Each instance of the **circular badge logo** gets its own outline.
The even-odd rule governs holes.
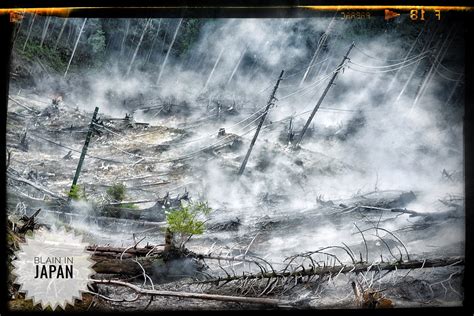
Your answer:
[[[59,304],[64,310],[67,304],[73,305],[75,299],[82,299],[82,291],[87,291],[88,280],[94,272],[91,267],[95,263],[90,259],[90,255],[86,250],[87,243],[82,243],[82,237],[63,230],[54,229],[50,231],[43,229],[34,232],[32,237],[26,237],[26,242],[20,245],[20,249],[16,254],[16,258],[13,262],[14,268],[13,273],[16,277],[15,283],[20,285],[20,292],[26,293],[26,299],[32,299],[34,305],[41,303],[43,310],[49,305],[54,311]]]

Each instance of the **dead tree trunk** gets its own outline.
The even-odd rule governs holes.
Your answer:
[[[126,73],[126,76],[128,76],[133,66],[133,64],[135,60],[139,49],[141,45],[145,34],[151,22],[151,19],[148,19],[145,25],[138,43],[136,47],[133,55]]]
[[[434,74],[437,71],[439,63],[441,63],[448,49],[450,44],[453,37],[451,33],[455,29],[452,27],[448,33],[443,41],[439,45],[436,49],[436,54],[431,62],[431,66],[427,69],[427,73],[422,77],[424,78],[417,90],[415,98],[413,102],[412,109],[417,104],[419,100],[423,95],[426,89],[426,88]]]
[[[129,21],[131,20],[127,20],[127,25],[126,30],[122,39],[120,49],[120,56],[122,56],[124,52],[124,48],[126,40],[128,36],[131,22]]]
[[[40,47],[42,47],[47,34],[47,33],[51,19],[51,16],[48,16],[45,22],[42,34],[40,43]]]
[[[81,27],[73,49],[67,67],[63,76],[65,78],[66,78],[68,71],[73,59],[79,42],[84,29],[86,23],[88,18],[85,18]]]
[[[12,179],[16,181],[22,182],[31,186],[38,190],[43,192],[55,198],[59,199],[64,200],[64,198],[55,193],[54,193],[43,187],[25,179],[20,177],[17,177],[12,173],[7,170],[7,174],[9,179]]]
[[[146,64],[148,63],[153,52],[156,42],[157,38],[159,37],[159,33],[161,29],[161,24],[162,20],[160,17],[160,21],[159,19],[157,30],[153,38],[151,47],[150,48],[146,58],[145,63]]]
[[[16,41],[21,30],[23,25],[24,20],[24,16],[22,14],[19,18],[19,21],[15,21],[14,23],[12,41],[12,47],[15,45]]]
[[[163,72],[167,62],[167,60],[170,54],[173,47],[179,31],[181,25],[183,20],[183,18],[182,17],[179,21],[174,33],[173,37],[169,46],[166,54],[162,64],[160,70],[156,83],[158,85],[162,76]]]
[[[58,45],[64,31],[68,20],[67,18],[64,18],[64,21],[60,30],[59,34],[55,43],[54,49],[56,49]]]
[[[428,37],[427,41],[423,47],[421,51],[422,55],[424,53],[428,53],[428,52],[431,48],[431,44],[437,33],[439,29],[439,24],[435,24],[433,29],[431,30],[427,30],[427,34],[432,34]],[[396,99],[396,101],[398,101],[404,93],[407,88],[409,84],[412,80],[416,73],[418,68],[422,62],[422,60],[420,60],[412,67],[412,71],[409,77],[406,81],[398,95]]]
[[[123,257],[122,259],[112,258],[105,256],[101,255],[93,254],[91,258],[95,263],[92,268],[96,273],[105,274],[120,274],[124,275],[133,276],[139,275],[143,273],[143,271],[138,263],[128,255],[127,258]],[[162,260],[154,257],[142,257],[136,259],[141,265],[147,274],[153,274],[153,266],[159,264],[159,260]]]
[[[457,266],[464,265],[465,261],[463,257],[449,257],[445,258],[418,260],[413,260],[402,262],[384,262],[376,264],[372,263],[359,263],[352,265],[342,265],[310,267],[306,269],[303,267],[294,271],[289,271],[287,270],[278,272],[276,271],[252,274],[227,276],[227,277],[213,279],[199,282],[200,283],[205,283],[228,282],[237,280],[250,279],[286,278],[293,277],[301,278],[301,277],[318,275],[318,276],[339,274],[367,272],[370,271],[379,271],[383,270],[388,271],[393,271],[401,269],[411,269],[436,267]]]
[[[161,254],[163,245],[155,245],[157,246],[139,247],[133,247],[123,248],[119,247],[97,246],[89,246],[85,249],[92,252],[98,256],[115,257],[118,253],[119,257],[122,253],[124,256],[127,254],[133,255],[138,257],[143,256],[155,254]]]
[[[323,33],[318,42],[317,47],[307,68],[300,82],[299,87],[301,87],[305,81],[314,64],[315,61],[319,55],[319,54],[327,39],[329,31],[331,30],[335,17],[335,15],[332,20],[330,22],[325,32]]]
[[[33,14],[29,27],[27,35],[23,46],[22,50],[24,53],[27,44],[29,40],[34,24],[35,19],[36,17],[36,13],[33,13]]]

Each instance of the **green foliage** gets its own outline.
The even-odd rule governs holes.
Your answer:
[[[122,204],[121,207],[123,208],[134,209],[134,210],[138,209],[138,206],[136,204],[130,203],[124,203],[126,204]]]
[[[173,48],[176,56],[182,56],[186,54],[191,49],[192,45],[196,42],[199,37],[200,31],[204,23],[201,19],[185,19],[180,29],[179,36],[176,40],[176,42]]]
[[[118,201],[122,201],[125,199],[126,193],[126,186],[123,184],[121,183],[117,183],[108,188],[106,192],[109,197],[113,200]]]
[[[208,205],[207,202],[183,203],[182,201],[180,208],[172,210],[166,214],[166,220],[169,228],[178,238],[179,247],[183,248],[186,242],[194,235],[202,234],[205,229],[205,223],[201,218],[208,216],[212,210]]]
[[[127,188],[124,184],[120,183],[116,183],[106,190],[109,199],[118,202],[125,200],[125,199],[127,195]],[[113,212],[117,213],[116,216],[119,216],[120,210],[121,209],[138,210],[138,206],[136,204],[130,203],[124,203],[126,204],[122,204],[117,208],[113,208],[114,210]]]
[[[67,194],[72,200],[76,200],[77,201],[82,199],[86,199],[85,190],[80,186],[76,184],[77,185],[73,185],[69,191],[67,191]]]
[[[103,30],[102,29],[98,29],[89,37],[88,42],[91,45],[93,54],[98,54],[103,53],[106,45],[105,44],[105,34]]]
[[[25,40],[25,37],[21,37],[16,41],[19,43],[16,47],[18,53],[22,54],[26,59],[32,62],[37,63],[38,59],[44,64],[49,66],[53,69],[58,72],[63,72],[66,68],[68,60],[67,61],[67,56],[45,44],[41,48],[37,39],[30,39],[25,47],[25,51],[22,51],[22,46]]]

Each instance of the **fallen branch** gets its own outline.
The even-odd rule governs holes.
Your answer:
[[[382,262],[376,264],[372,263],[359,263],[352,265],[317,266],[319,267],[311,266],[306,268],[301,265],[301,268],[293,271],[284,270],[279,272],[269,272],[230,276],[203,281],[195,282],[198,283],[205,283],[228,282],[236,280],[249,279],[283,278],[300,277],[311,276],[317,275],[321,276],[335,274],[356,273],[372,271],[379,271],[383,270],[388,271],[392,271],[400,269],[410,269],[436,267],[453,266],[457,266],[464,265],[464,257],[448,257],[444,258],[419,260],[413,260],[402,262],[390,262],[386,263]]]
[[[239,256],[234,257],[224,256],[218,256],[206,255],[202,255],[200,256],[204,259],[210,259],[228,261],[233,261],[242,262],[253,263],[257,262],[254,260],[246,259],[244,255],[238,255],[244,257],[242,258],[237,257]]]
[[[21,193],[21,189],[17,187],[12,185],[12,188],[17,192],[14,192],[26,198],[37,201],[44,201],[45,196],[43,193],[43,197],[41,198],[39,198],[33,197],[22,192]]]
[[[47,189],[32,182],[23,178],[14,176],[11,172],[7,170],[8,178],[12,179],[16,181],[22,182],[31,186],[40,191],[44,192],[53,197],[59,199],[66,201],[67,200],[63,197],[57,194],[52,192]]]
[[[414,211],[405,209],[397,208],[387,208],[377,207],[371,206],[361,205],[357,207],[367,209],[384,211],[393,212],[398,212],[403,213],[410,214],[410,216],[422,216],[431,215],[428,213],[421,213]]]
[[[246,297],[240,296],[219,295],[213,294],[199,293],[183,292],[159,290],[152,290],[144,289],[129,283],[120,281],[112,280],[98,280],[90,279],[89,281],[96,283],[103,284],[113,284],[130,288],[138,294],[156,296],[161,296],[185,298],[196,299],[211,300],[231,302],[244,303],[267,305],[282,307],[291,307],[294,303],[290,301],[267,298]]]
[[[156,203],[158,200],[159,199],[154,199],[152,200],[148,199],[146,200],[140,200],[130,201],[112,202],[105,205],[110,206],[115,206],[131,204],[147,203],[154,202]]]
[[[152,226],[156,228],[166,227],[166,221],[160,221],[162,222],[139,220],[130,219],[111,217],[103,216],[99,216],[85,215],[72,213],[61,211],[48,210],[44,210],[44,212],[55,215],[61,218],[66,216],[70,217],[79,218],[82,220],[89,220],[109,222],[112,218],[114,222],[121,223],[130,224],[131,221],[139,225]],[[57,209],[61,209],[60,205]],[[51,208],[54,206],[50,206]]]
[[[132,247],[132,248],[110,247],[104,246],[89,246],[85,249],[88,251],[92,251],[94,254],[107,253],[112,253],[119,254],[126,253],[133,254],[137,256],[145,256],[149,253],[151,249],[155,249],[156,254],[157,253],[161,253],[163,251],[161,250],[156,249],[156,245],[155,247],[149,246],[150,247],[136,248]]]
[[[10,96],[7,97],[16,104],[36,114],[40,113],[39,112],[39,111],[34,110],[25,105],[21,104],[21,103],[14,99]]]
[[[129,189],[136,188],[147,187],[151,186],[155,186],[168,184],[171,182],[167,181],[160,181],[162,182],[147,183],[139,185],[129,187],[131,188]]]
[[[92,268],[96,273],[105,274],[116,274],[132,276],[142,274],[144,269],[148,274],[152,274],[155,266],[164,264],[162,260],[154,257],[137,257],[131,254],[124,254],[121,261],[120,254],[107,253],[103,254],[96,253],[91,256],[91,258],[95,263]],[[141,266],[138,266],[135,260],[132,259],[136,259],[140,262]]]
[[[138,248],[131,246],[126,248],[118,247],[96,246],[88,246],[85,250],[92,252],[92,259],[95,263],[93,269],[98,273],[111,274],[135,275],[145,271],[148,273],[153,273],[153,266],[156,265],[164,264],[159,255],[163,253],[163,245],[150,246]],[[157,246],[160,246],[161,249],[157,249]],[[139,264],[137,265],[137,260],[139,260]]]
[[[36,137],[43,140],[53,144],[60,147],[67,149],[71,151],[76,152],[81,154],[82,152],[78,150],[72,148],[61,144],[57,142],[53,141],[43,137],[36,134],[31,134],[30,136]],[[86,156],[91,158],[99,160],[104,161],[115,163],[125,163],[123,162],[111,159],[97,157],[89,154],[86,154]]]

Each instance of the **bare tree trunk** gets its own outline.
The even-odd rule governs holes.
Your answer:
[[[450,94],[445,103],[444,106],[445,107],[449,105],[449,103],[454,95],[459,85],[460,84],[463,77],[463,75],[461,74],[453,87]]]
[[[416,38],[412,44],[409,50],[405,56],[403,62],[407,62],[406,61],[410,56],[410,55],[414,50],[422,34],[425,30],[426,26],[425,27],[421,29]],[[403,68],[399,68],[393,77],[387,89],[387,95],[390,90],[391,90],[393,85],[398,77]]]
[[[88,246],[86,251],[91,251],[98,256],[109,256],[107,257],[114,256],[124,254],[130,254],[136,256],[144,256],[154,254],[160,254],[163,250],[163,244],[154,246],[145,247],[130,247],[126,248],[120,247],[98,246]]]
[[[20,32],[23,25],[24,19],[25,21],[24,17],[20,19],[19,22],[14,23],[14,33],[12,42],[12,46],[14,46]]]
[[[78,35],[70,58],[65,72],[63,77],[65,78],[69,69],[70,66],[75,54],[77,47],[78,44],[83,31],[85,25],[87,21],[87,18],[85,18]]]
[[[69,46],[70,42],[71,36],[74,30],[74,24],[73,24],[69,26],[68,27],[68,34],[66,40],[66,47]]]
[[[127,27],[122,40],[120,50],[120,54],[122,57],[124,50],[124,46],[126,39],[128,36],[129,31],[130,27],[130,20],[127,20]]]
[[[94,254],[90,257],[95,263],[92,268],[96,273],[105,274],[120,274],[130,276],[140,275],[143,271],[139,265],[135,261],[134,256],[129,254],[125,254],[122,259],[118,258],[113,258],[109,256],[103,255],[98,255]],[[153,266],[158,264],[157,258],[153,257],[142,257],[137,259],[143,267],[147,274],[153,274]]]
[[[163,38],[161,47],[160,52],[160,54],[163,54],[164,50],[165,42],[166,44],[166,39],[168,36],[168,32],[167,28],[164,27],[165,32]]]
[[[145,26],[142,32],[141,36],[134,52],[133,56],[131,60],[128,68],[126,74],[128,76],[130,72],[136,57],[139,49],[143,40],[145,34],[147,29],[151,22],[151,19],[147,19]]]
[[[333,23],[335,19],[336,15],[334,15],[332,19],[328,25],[326,30],[322,35],[318,42],[318,44],[314,54],[305,72],[299,85],[301,87],[306,79],[315,61],[319,55],[320,52],[327,39],[328,35],[331,30]]]
[[[398,101],[404,93],[409,84],[414,76],[418,68],[422,61],[423,60],[421,60],[417,62],[413,68],[412,72],[407,80],[404,85],[402,89],[398,95],[396,99],[396,101]],[[437,23],[432,31],[432,33],[430,37],[429,37],[422,50],[422,53],[425,53],[430,50],[430,48],[431,44],[437,33],[439,29],[439,27]]]
[[[181,25],[183,19],[182,17],[179,21],[174,34],[171,42],[165,57],[162,64],[158,77],[156,83],[158,85],[162,76],[168,58],[175,42],[176,38],[178,34],[179,29]]]
[[[145,61],[145,64],[148,63],[153,51],[156,41],[157,37],[158,38],[161,27],[161,25],[162,19],[160,18],[158,25],[157,31],[156,32],[153,38],[151,47],[150,48]]]
[[[355,273],[374,271],[379,271],[383,270],[388,271],[393,271],[401,269],[411,269],[428,268],[452,266],[461,266],[465,264],[465,261],[463,257],[448,257],[444,258],[419,260],[413,260],[402,262],[383,262],[375,264],[376,263],[358,263],[354,265],[347,265],[321,266],[316,267],[312,266],[306,269],[300,269],[293,271],[288,270],[277,272],[276,271],[260,273],[240,275],[229,275],[225,277],[208,280],[199,283],[206,283],[227,282],[244,279],[258,279],[282,277],[300,277],[316,275],[320,275]]]
[[[55,46],[54,44],[54,49],[56,49],[63,33],[65,29],[68,19],[69,18],[64,18],[64,21],[60,30],[60,32],[56,41]]]
[[[45,21],[45,22],[44,26],[40,43],[40,47],[42,47],[47,34],[47,33],[51,19],[51,15],[50,17],[49,15]]]
[[[227,82],[227,85],[230,84],[243,58],[244,57],[247,50],[247,46],[241,53],[237,62]]]
[[[451,43],[453,38],[455,37],[451,34],[455,27],[453,26],[448,33],[446,37],[440,46],[432,62],[428,72],[418,90],[410,111],[411,112],[418,102],[420,98],[422,98],[426,90],[426,89],[434,74],[437,71],[439,63],[441,63],[444,58]]]
[[[207,79],[203,88],[203,92],[204,91],[207,89],[208,85],[211,80],[216,68],[220,61],[222,55],[224,51],[224,47],[223,47],[220,52],[217,58],[209,75]]]
[[[22,50],[24,53],[27,44],[30,37],[31,33],[34,23],[36,16],[36,14],[33,14],[30,24],[26,39],[25,40]]]

